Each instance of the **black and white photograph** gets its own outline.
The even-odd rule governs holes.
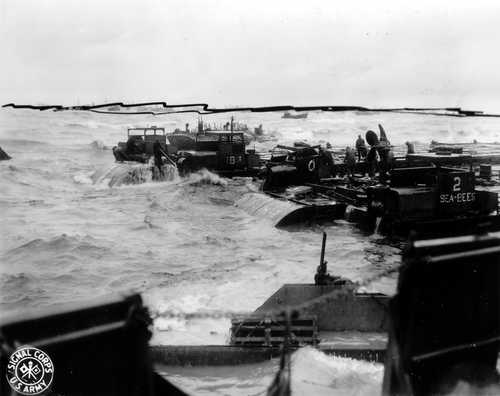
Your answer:
[[[490,0],[467,2],[438,1],[154,0],[0,0],[0,395],[87,396],[196,396],[373,396],[500,396],[500,51],[500,3]]]

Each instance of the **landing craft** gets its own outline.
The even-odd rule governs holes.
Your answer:
[[[285,227],[300,224],[315,224],[325,222],[331,222],[337,219],[343,219],[347,204],[325,194],[318,193],[306,183],[319,183],[319,176],[327,167],[327,172],[332,164],[323,152],[319,150],[319,146],[312,146],[302,143],[297,143],[294,147],[278,145],[277,148],[281,150],[278,155],[273,155],[266,165],[261,193],[248,193],[236,202],[236,205],[251,214],[268,219],[277,227]]]
[[[464,237],[425,241],[413,241],[405,254],[399,273],[397,294],[389,300],[389,339],[385,360],[383,382],[381,392],[382,396],[410,395],[419,396],[458,394],[498,394],[500,383],[498,363],[500,349],[499,292],[500,250],[498,238],[485,235],[471,235]],[[294,373],[290,356],[294,350],[295,333],[292,329],[293,321],[301,318],[300,314],[288,314],[284,315],[286,323],[279,369],[268,391],[268,395],[278,395],[289,394],[300,373]],[[316,383],[316,389],[323,389],[336,380],[327,378],[325,383]]]
[[[345,278],[329,274],[325,257],[326,233],[323,234],[320,263],[316,270],[313,283],[305,284],[285,284],[249,316],[233,319],[231,330],[231,345],[253,347],[275,347],[283,344],[285,337],[285,323],[286,319],[276,314],[296,309],[300,314],[294,319],[290,317],[289,330],[293,335],[290,341],[294,347],[307,344],[312,345],[329,354],[381,361],[384,355],[388,320],[388,304],[390,297],[379,293],[364,293],[359,285]]]
[[[156,371],[169,372],[167,366],[183,365],[228,366],[260,362],[282,356],[278,376],[286,371],[289,375],[273,383],[268,394],[280,394],[280,390],[293,384],[291,376],[300,376],[291,366],[290,354],[307,343],[328,354],[372,361],[385,361],[381,395],[386,396],[409,394],[419,396],[450,394],[460,383],[477,388],[478,393],[496,394],[500,384],[497,366],[500,349],[499,292],[500,250],[498,237],[478,234],[444,239],[412,241],[399,268],[387,270],[368,280],[363,285],[397,270],[399,274],[396,296],[391,297],[379,294],[357,292],[359,285],[343,278],[328,275],[324,255],[324,238],[321,260],[313,284],[285,285],[252,314],[232,320],[232,345],[206,345],[194,346],[168,345],[149,346],[151,318],[139,295],[115,296],[106,299],[8,318],[4,318],[0,324],[0,389],[4,395],[11,393],[6,374],[9,355],[19,345],[36,345],[53,360],[56,378],[50,391],[67,395],[95,394],[104,395],[186,395]],[[324,386],[329,387],[337,378],[332,376]]]

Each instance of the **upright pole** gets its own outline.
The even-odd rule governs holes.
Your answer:
[[[320,265],[322,269],[324,266],[324,258],[325,252],[326,240],[327,236],[326,232],[323,232],[322,246],[321,251]]]

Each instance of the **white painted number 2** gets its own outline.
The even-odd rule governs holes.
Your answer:
[[[461,190],[461,186],[460,188],[461,182],[461,178],[459,177],[454,177],[453,191],[456,192],[460,192]]]

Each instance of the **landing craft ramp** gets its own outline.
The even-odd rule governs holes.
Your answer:
[[[356,293],[344,292],[341,298],[333,299],[327,303],[314,304],[310,309],[309,314],[317,317],[318,327],[331,332],[353,331],[368,332],[385,332],[389,321],[387,308],[390,297],[384,294],[368,293]],[[316,301],[319,297],[328,295],[338,290],[338,286],[332,285],[319,286],[314,284],[285,284],[258,308],[255,313],[264,315],[269,311],[290,308],[311,301]]]
[[[269,220],[277,227],[282,227],[291,226],[297,224],[323,222],[343,218],[346,207],[346,205],[335,201],[327,200],[321,203],[316,202],[310,204],[296,200],[290,200],[280,197],[274,198],[267,194],[263,193],[247,193],[240,199],[234,205],[241,208],[251,215]]]

